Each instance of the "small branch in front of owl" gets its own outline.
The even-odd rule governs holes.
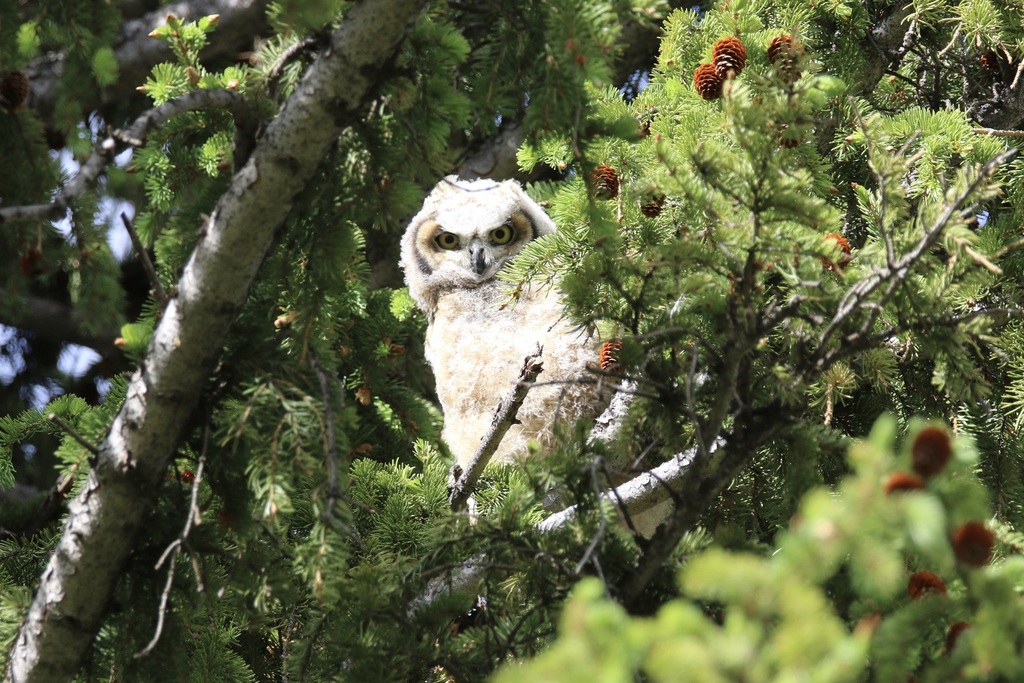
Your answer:
[[[516,420],[517,414],[528,392],[536,383],[536,378],[543,370],[542,358],[543,350],[538,344],[536,351],[524,359],[523,367],[517,379],[495,412],[489,431],[481,438],[480,445],[464,468],[456,464],[452,469],[450,477],[449,500],[453,510],[458,511],[464,509],[484,468],[498,448],[502,439]]]

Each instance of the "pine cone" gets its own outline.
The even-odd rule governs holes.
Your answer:
[[[613,339],[603,343],[600,349],[599,362],[601,370],[608,372],[617,372],[619,363],[619,355],[622,345],[622,341],[618,339]]]
[[[746,60],[746,48],[738,38],[732,37],[726,37],[715,42],[712,48],[712,62],[716,71],[721,78],[730,78],[738,76],[744,67]]]
[[[828,233],[823,240],[832,240],[839,246],[841,253],[835,264],[822,257],[819,259],[826,270],[839,272],[841,274],[843,270],[853,259],[851,247],[845,237],[836,233]]]
[[[790,132],[788,124],[782,124],[777,137],[779,146],[786,148],[796,148],[802,141],[803,137],[797,129]]]
[[[990,48],[980,56],[980,63],[985,70],[996,73],[1000,73],[1000,66],[998,53]]]
[[[694,71],[693,78],[694,89],[706,100],[714,100],[720,98],[722,93],[723,79],[717,72],[715,68],[712,64],[702,64]]]
[[[772,39],[767,51],[767,55],[769,62],[775,65],[780,75],[788,82],[792,82],[798,79],[800,74],[795,65],[803,52],[802,44],[798,41],[794,41],[791,35],[781,34]]]
[[[643,215],[653,218],[660,215],[665,199],[665,195],[659,195],[641,205],[640,209]]]
[[[21,71],[9,71],[3,74],[2,82],[0,80],[0,105],[7,111],[13,111],[21,107],[24,103],[29,93],[29,82],[27,76]]]
[[[950,435],[944,428],[936,426],[928,426],[919,432],[912,443],[911,452],[912,467],[915,472],[923,477],[935,476],[943,470],[953,455]]]
[[[918,571],[911,576],[908,582],[908,593],[912,600],[917,600],[933,594],[940,595],[947,595],[947,589],[943,580],[937,575],[929,571]]]
[[[617,173],[615,169],[609,166],[603,164],[596,167],[592,174],[595,187],[595,193],[598,198],[605,199],[611,199],[617,197],[619,190],[619,183]]]
[[[953,550],[957,560],[963,564],[975,567],[981,567],[989,563],[995,543],[995,534],[986,527],[984,523],[977,521],[970,521],[963,524],[955,530],[952,541]]]

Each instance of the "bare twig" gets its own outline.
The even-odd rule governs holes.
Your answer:
[[[972,129],[972,132],[980,134],[990,136],[1013,138],[1024,138],[1024,131],[1020,130],[1002,130],[990,128],[976,127]]]
[[[68,423],[62,418],[55,413],[50,413],[47,418],[53,422],[63,431],[74,439],[94,456],[98,456],[100,452],[98,448],[87,440]]]
[[[161,555],[153,569],[158,570],[168,561],[168,568],[164,588],[161,595],[154,635],[146,646],[133,656],[137,659],[149,655],[158,643],[162,633],[175,572],[175,561],[186,543],[193,525],[202,522],[198,505],[198,494],[205,464],[205,436],[204,439],[204,454],[200,455],[191,488],[191,495],[190,504],[185,524],[177,539],[170,544]],[[199,590],[203,590],[201,582]]]
[[[997,275],[1002,275],[1003,271],[1000,267],[993,263],[986,257],[972,248],[962,239],[954,235],[950,235],[951,240],[977,263],[994,274]]]
[[[134,249],[137,253],[152,287],[152,291],[158,305],[162,306],[167,301],[167,296],[158,277],[154,266],[150,258],[147,250],[142,243],[131,221],[123,211],[120,215],[123,223],[129,236]]]
[[[464,509],[468,499],[485,466],[496,451],[502,439],[514,422],[527,393],[542,370],[542,349],[538,348],[534,354],[526,357],[521,373],[510,393],[504,398],[495,413],[490,429],[482,439],[480,445],[464,469],[454,466],[449,494],[449,500],[454,511]]]

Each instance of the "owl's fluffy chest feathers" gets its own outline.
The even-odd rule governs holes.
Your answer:
[[[525,292],[515,305],[500,306],[508,300],[501,284],[492,281],[472,289],[457,289],[440,296],[427,333],[425,351],[434,372],[445,417],[444,437],[460,464],[465,465],[488,430],[495,410],[517,381],[525,358],[541,346],[543,371],[518,412],[519,423],[509,430],[493,459],[509,462],[525,454],[531,439],[548,448],[553,442],[553,423],[558,420],[571,421],[584,416],[596,416],[602,403],[587,367],[596,361],[596,345],[584,331],[571,329],[558,296],[548,288]]]
[[[402,262],[410,294],[429,319],[425,353],[433,369],[446,424],[442,436],[461,465],[467,464],[488,432],[497,406],[513,389],[526,357],[542,347],[542,372],[517,413],[518,423],[509,428],[493,459],[509,462],[526,454],[531,440],[547,451],[553,445],[556,422],[570,423],[581,417],[596,417],[607,404],[609,391],[595,383],[596,375],[587,369],[597,361],[597,344],[565,319],[563,304],[549,286],[528,283],[515,306],[508,302],[505,287],[494,279],[503,266],[518,256],[529,243],[555,233],[556,225],[515,181],[463,180],[450,175],[436,186],[411,221],[402,240]]]

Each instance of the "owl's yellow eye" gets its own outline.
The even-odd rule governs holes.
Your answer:
[[[459,237],[453,233],[447,232],[440,232],[435,236],[434,240],[438,247],[445,250],[453,250],[459,247]]]
[[[503,225],[491,231],[490,236],[493,243],[499,245],[504,245],[511,241],[514,233],[512,228],[507,225]]]

